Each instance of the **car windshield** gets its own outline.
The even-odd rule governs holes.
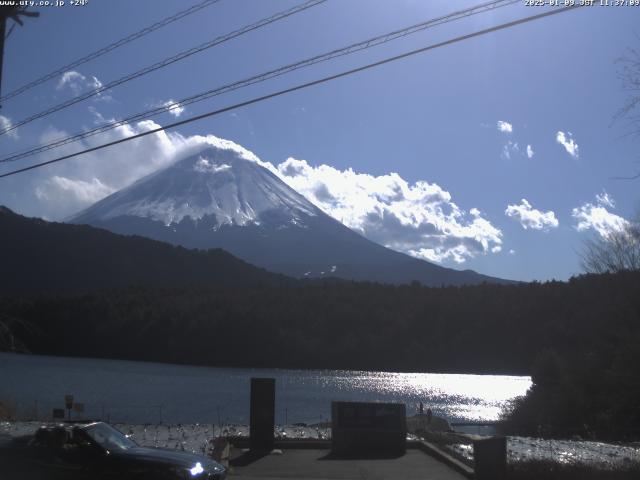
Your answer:
[[[125,450],[137,446],[136,443],[128,438],[122,433],[109,425],[102,423],[89,426],[83,429],[94,441],[107,450]]]

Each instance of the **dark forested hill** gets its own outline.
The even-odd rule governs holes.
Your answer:
[[[640,335],[640,273],[623,273],[614,275],[586,276],[566,282],[535,283],[510,286],[491,285],[435,288],[350,282],[253,288],[199,287],[162,289],[134,288],[91,293],[73,298],[50,296],[0,298],[0,318],[23,320],[36,329],[15,332],[32,352],[60,355],[92,356],[213,365],[384,370],[496,373],[528,373],[538,352],[551,350],[568,357],[595,359],[609,365],[628,342]]]
[[[293,281],[281,275],[274,274],[253,266],[220,249],[205,251],[188,250],[141,237],[116,235],[110,232],[92,227],[49,222],[19,215],[4,207],[0,207],[0,262],[2,274],[0,278],[0,294],[27,292],[33,293],[86,291],[97,289],[139,285],[150,286],[184,286],[193,284],[239,286],[254,286]]]

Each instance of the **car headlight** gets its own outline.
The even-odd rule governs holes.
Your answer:
[[[226,477],[226,470],[223,466],[216,464],[206,465],[208,464],[203,465],[201,462],[197,462],[190,468],[183,470],[186,480],[201,480],[199,479],[224,480]]]
[[[191,476],[197,476],[204,472],[204,469],[199,461],[193,467],[189,469]]]

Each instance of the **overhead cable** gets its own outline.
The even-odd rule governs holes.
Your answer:
[[[15,153],[0,159],[0,163],[15,161],[90,137],[130,123],[153,117],[170,111],[178,106],[182,107],[277,77],[293,71],[361,51],[440,25],[478,14],[515,4],[521,0],[499,0],[480,4],[473,7],[451,13],[362,41],[271,70],[263,73],[190,96],[174,102],[132,115],[123,119],[108,122],[95,128],[57,139],[47,144],[34,147],[24,151]]]
[[[226,107],[195,116],[163,126],[73,153],[5,173],[0,175],[3,178],[45,166],[113,146],[171,129],[233,110],[314,86],[403,59],[408,57],[498,31],[503,30],[519,25],[562,13],[581,7],[583,5],[575,4],[571,6],[558,8],[542,13],[530,16],[450,39],[445,41],[430,45],[346,71],[301,84]]]
[[[224,35],[217,37],[210,41],[184,51],[155,63],[133,73],[128,74],[120,78],[63,102],[38,113],[32,115],[0,130],[0,136],[33,121],[47,116],[100,94],[115,87],[143,76],[213,47],[245,34],[296,14],[327,1],[328,0],[308,0],[308,1],[268,17]]]
[[[155,23],[93,52],[51,72],[40,77],[14,90],[0,98],[0,103],[19,95],[47,81],[57,77],[62,74],[118,48],[134,41],[152,32],[221,1],[222,0],[205,0],[186,9],[178,12]]]

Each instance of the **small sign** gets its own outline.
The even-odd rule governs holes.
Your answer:
[[[53,419],[64,419],[65,415],[65,413],[64,409],[60,408],[54,408],[52,412],[52,415]]]
[[[67,410],[71,410],[73,406],[73,395],[65,395],[65,407]]]
[[[75,412],[82,413],[84,412],[84,403],[74,403],[73,405],[73,409]]]

